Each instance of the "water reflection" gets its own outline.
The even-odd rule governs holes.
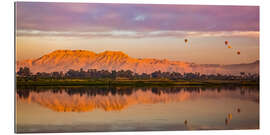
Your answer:
[[[243,88],[245,87],[236,87],[222,88],[222,92],[220,88],[202,88],[192,87],[184,88],[180,87],[166,88],[141,88],[119,87],[108,88],[104,87],[74,87],[72,88],[58,88],[44,89],[40,88],[32,89],[18,89],[17,94],[17,100],[20,102],[36,103],[42,106],[50,109],[57,112],[83,112],[92,111],[95,109],[101,109],[105,111],[120,111],[132,105],[137,104],[149,104],[166,103],[179,102],[187,100],[194,100],[198,98],[231,98],[243,100],[249,100],[255,102],[259,101],[258,91],[254,88],[250,87]]]
[[[96,131],[144,131],[177,130],[222,129],[259,129],[259,87],[241,87],[225,86],[223,87],[144,87],[140,88],[134,87],[24,87],[18,88],[16,94],[16,128],[17,132],[61,132]]]

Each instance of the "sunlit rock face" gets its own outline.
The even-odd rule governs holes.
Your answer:
[[[164,103],[162,104],[175,103],[182,102],[190,100],[195,100],[199,98],[206,98],[210,99],[217,98],[232,98],[242,100],[246,100],[258,103],[259,99],[258,92],[250,91],[244,91],[244,94],[242,90],[238,89],[236,95],[235,92],[227,90],[220,91],[218,90],[202,90],[200,89],[195,91],[191,91],[181,90],[177,92],[170,92],[162,91],[154,92],[150,89],[145,90],[139,89],[129,94],[111,94],[113,93],[101,94],[89,95],[85,93],[83,94],[77,93],[73,94],[69,94],[65,91],[55,92],[50,91],[52,90],[40,92],[30,91],[26,97],[21,96],[17,93],[17,102],[35,103],[54,111],[59,112],[85,112],[92,111],[96,109],[100,109],[106,111],[120,111],[129,107],[133,105],[140,104],[157,104]],[[242,95],[245,94],[245,96]]]
[[[17,70],[21,67],[25,66],[30,68],[33,73],[40,72],[48,72],[61,71],[65,72],[70,69],[79,70],[81,67],[85,70],[91,69],[104,70],[110,70],[108,71],[117,70],[115,71],[124,70],[130,70],[137,73],[151,73],[159,70],[163,72],[178,72],[182,73],[187,72],[198,72],[208,74],[214,73],[227,74],[239,74],[239,72],[255,73],[259,73],[259,60],[252,63],[242,64],[227,65],[207,64],[195,64],[186,62],[176,61],[170,61],[166,59],[160,60],[159,59],[145,58],[139,59],[130,57],[124,53],[119,51],[106,51],[98,54],[90,51],[82,50],[57,50],[39,58],[30,60],[18,61],[16,65]]]

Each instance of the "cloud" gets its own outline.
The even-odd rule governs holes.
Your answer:
[[[65,37],[86,38],[104,38],[108,37],[115,38],[145,38],[166,37],[175,37],[180,38],[187,37],[191,38],[192,37],[243,37],[258,38],[259,36],[259,32],[257,31],[228,31],[210,32],[190,31],[154,31],[146,32],[126,31],[113,31],[93,32],[86,32],[66,31],[65,32],[59,31],[49,31],[29,30],[18,30],[16,33],[17,36],[29,36],[50,37]]]
[[[217,32],[187,32],[187,35],[193,37],[247,37],[258,38],[259,36],[259,32],[257,31],[219,31]]]
[[[17,30],[28,30],[51,31],[77,31],[81,32],[90,31],[96,32],[105,31],[112,31],[116,30],[123,31],[134,31],[139,32],[148,31],[203,31],[201,32],[210,31],[259,31],[259,6],[214,6],[192,5],[163,5],[133,4],[108,4],[74,3],[56,3],[34,2],[16,2],[16,26]],[[136,23],[139,21],[143,21],[143,23]]]
[[[147,18],[146,17],[145,15],[139,15],[135,17],[134,20],[135,21],[143,21]]]

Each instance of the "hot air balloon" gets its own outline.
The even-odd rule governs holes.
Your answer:
[[[237,112],[240,113],[241,112],[240,108],[237,108]]]
[[[187,126],[188,122],[186,119],[184,122],[185,126]]]
[[[184,39],[185,43],[189,42],[188,41],[188,39]]]
[[[228,41],[225,41],[225,45],[228,45]]]
[[[240,55],[240,51],[237,51],[237,54]]]
[[[228,47],[228,48],[232,48],[229,44]]]
[[[232,118],[232,114],[230,112],[228,115],[228,119],[231,120]]]
[[[225,125],[228,125],[229,123],[229,121],[226,117],[225,119]]]

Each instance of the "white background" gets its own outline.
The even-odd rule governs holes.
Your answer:
[[[133,135],[142,135],[146,134],[153,135],[175,135],[177,134],[186,135],[251,135],[255,134],[262,135],[266,135],[270,133],[270,121],[269,117],[270,113],[270,100],[270,85],[268,85],[270,73],[270,26],[270,0],[166,0],[128,0],[83,0],[39,0],[39,1],[62,2],[85,2],[122,3],[145,3],[168,4],[190,4],[213,5],[253,5],[260,6],[260,130],[245,130],[209,131],[181,131],[159,132],[118,132],[96,133],[90,133],[93,135],[124,135],[128,134]],[[0,64],[1,71],[0,74],[0,92],[0,130],[1,134],[14,134],[14,4],[15,0],[1,0],[0,3],[0,59],[1,66]],[[91,134],[89,133],[75,133],[78,134]],[[28,1],[30,0],[23,0]]]

